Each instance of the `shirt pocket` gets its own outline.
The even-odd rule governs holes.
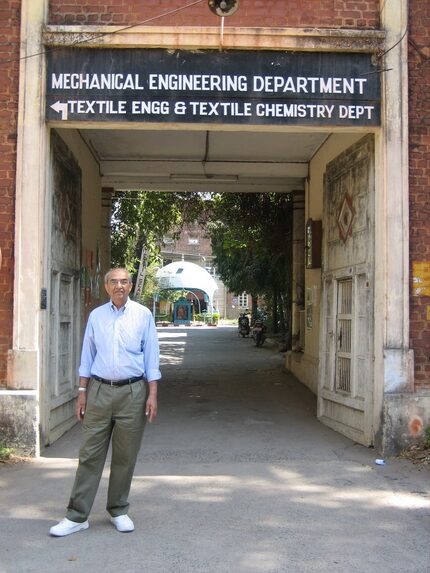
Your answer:
[[[141,336],[139,330],[131,325],[126,326],[122,324],[120,329],[119,334],[121,345],[126,352],[134,354],[142,354],[142,343]]]

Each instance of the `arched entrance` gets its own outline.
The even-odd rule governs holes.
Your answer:
[[[218,287],[212,276],[203,268],[193,263],[185,261],[178,261],[169,264],[161,268],[157,272],[157,277],[159,284],[160,291],[167,290],[173,290],[182,292],[185,297],[189,292],[191,295],[191,300],[189,304],[183,298],[180,303],[175,303],[175,307],[173,313],[173,322],[176,324],[190,324],[193,319],[193,315],[197,312],[201,314],[203,310],[212,316],[213,308],[214,294]],[[197,306],[193,305],[196,301]]]
[[[388,77],[383,105],[392,112],[384,116],[386,123],[381,127],[364,104],[338,103],[337,118],[346,122],[330,124],[335,112],[329,103],[313,103],[310,90],[343,90],[345,96],[355,89],[354,99],[365,85],[358,69],[347,81],[318,82],[315,78],[322,78],[313,70],[297,77],[309,79],[291,84],[308,94],[304,107],[287,107],[275,88],[282,90],[291,85],[253,67],[258,50],[244,39],[239,47],[247,48],[250,63],[233,73],[232,68],[224,75],[236,78],[229,88],[231,93],[242,92],[241,77],[251,70],[253,91],[270,93],[270,101],[257,101],[251,111],[246,102],[231,101],[221,106],[214,100],[190,99],[185,112],[191,120],[182,124],[180,120],[183,107],[167,105],[161,96],[150,101],[143,97],[138,100],[87,97],[81,90],[97,88],[97,69],[82,80],[71,75],[76,72],[48,69],[48,79],[53,90],[68,91],[67,101],[50,91],[46,108],[49,129],[44,125],[45,93],[36,66],[28,65],[23,98],[27,124],[21,116],[23,140],[18,163],[20,199],[17,203],[17,215],[22,224],[16,264],[16,303],[22,312],[16,314],[15,339],[11,375],[17,380],[30,371],[37,371],[34,388],[42,404],[47,404],[47,397],[52,392],[48,374],[50,325],[46,315],[34,313],[35,304],[51,273],[46,257],[26,255],[24,245],[35,245],[40,254],[51,250],[52,219],[44,226],[46,215],[42,206],[52,200],[52,187],[43,175],[50,161],[47,143],[52,129],[56,129],[81,166],[83,193],[83,241],[86,253],[85,268],[93,272],[98,253],[103,265],[107,265],[108,242],[105,229],[109,205],[109,194],[115,189],[133,189],[145,185],[155,190],[210,188],[217,191],[266,189],[284,192],[298,191],[305,196],[303,219],[323,217],[323,175],[327,164],[368,133],[374,133],[376,170],[375,189],[375,257],[382,265],[375,275],[374,364],[371,382],[376,385],[370,418],[372,442],[381,427],[381,415],[387,384],[393,389],[404,388],[409,382],[407,347],[407,291],[404,278],[407,274],[403,243],[395,247],[392,240],[398,228],[403,228],[405,215],[392,206],[404,200],[405,149],[400,145],[385,145],[403,122],[403,112],[396,104],[401,87],[401,64],[394,67],[397,71]],[[272,56],[279,51],[307,50],[307,54],[328,54],[332,58],[343,49],[347,62],[364,55],[370,63],[370,52],[382,43],[382,34],[375,33],[367,43],[359,43],[351,50],[351,37],[333,41],[326,35],[323,48],[321,42],[291,41],[287,33],[283,44],[268,43]],[[318,343],[320,328],[317,320],[318,296],[318,269],[308,269],[312,272],[310,291],[304,290],[302,305],[314,311],[305,329],[318,328],[317,337],[309,339],[307,350],[309,361],[318,369]],[[123,50],[128,42],[119,34],[111,44],[120,47],[121,57],[128,53],[133,58],[145,45],[145,40],[137,49]],[[58,33],[64,46],[72,43],[63,32],[51,30],[46,37],[47,44],[59,42]],[[127,106],[140,119],[147,113],[148,124],[134,123],[122,115]],[[213,37],[209,39],[193,37],[192,46],[217,48]],[[150,79],[158,91],[176,89],[162,84],[164,73]],[[122,80],[138,90],[143,86],[134,76]],[[24,21],[24,27],[35,27],[34,10]],[[50,408],[46,406],[41,425],[46,431]],[[74,386],[70,383],[65,400],[74,400]],[[26,48],[36,53],[39,47],[33,39]],[[247,121],[248,114],[255,112],[258,121]],[[72,92],[76,81],[80,92],[75,98]],[[209,87],[225,86],[220,78]],[[41,157],[34,161],[34,142]],[[32,286],[24,279],[29,275],[35,277]],[[317,185],[311,176],[312,170],[319,175]],[[90,46],[106,47],[101,39]],[[43,21],[43,10],[39,10],[38,24]],[[160,39],[156,45],[166,48],[165,40]],[[117,82],[119,75],[114,77],[101,80]],[[87,55],[94,56],[92,47],[86,49]],[[174,96],[174,105],[184,99]],[[304,67],[299,65],[295,72],[304,72]],[[335,77],[328,72],[323,76]]]

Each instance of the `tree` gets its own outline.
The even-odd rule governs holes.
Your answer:
[[[291,196],[287,194],[263,193],[265,194],[227,194],[215,196],[213,200],[209,229],[215,260],[215,264],[222,279],[229,289],[237,293],[247,290],[254,298],[261,297],[271,305],[271,315],[273,327],[276,333],[278,324],[283,332],[288,332],[290,325],[291,292],[292,204]]]
[[[183,193],[142,191],[132,192],[128,191],[119,193],[113,198],[112,211],[111,260],[113,265],[126,267],[132,274],[136,274],[139,267],[142,252],[145,252],[146,264],[153,262],[157,257],[165,235],[173,229],[178,232],[183,224],[194,220],[202,210],[202,196],[197,193]]]

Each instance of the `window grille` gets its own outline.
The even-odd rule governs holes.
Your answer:
[[[337,315],[337,337],[336,360],[336,389],[343,392],[351,392],[352,332],[353,312],[353,301],[352,297],[353,289],[353,285],[352,278],[344,279],[338,281]]]

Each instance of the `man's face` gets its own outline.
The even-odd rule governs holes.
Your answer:
[[[109,274],[108,279],[106,284],[105,282],[105,288],[111,299],[114,305],[118,308],[122,307],[126,302],[129,294],[132,288],[132,285],[129,281],[129,277],[127,272],[123,270],[119,269],[115,269]]]

